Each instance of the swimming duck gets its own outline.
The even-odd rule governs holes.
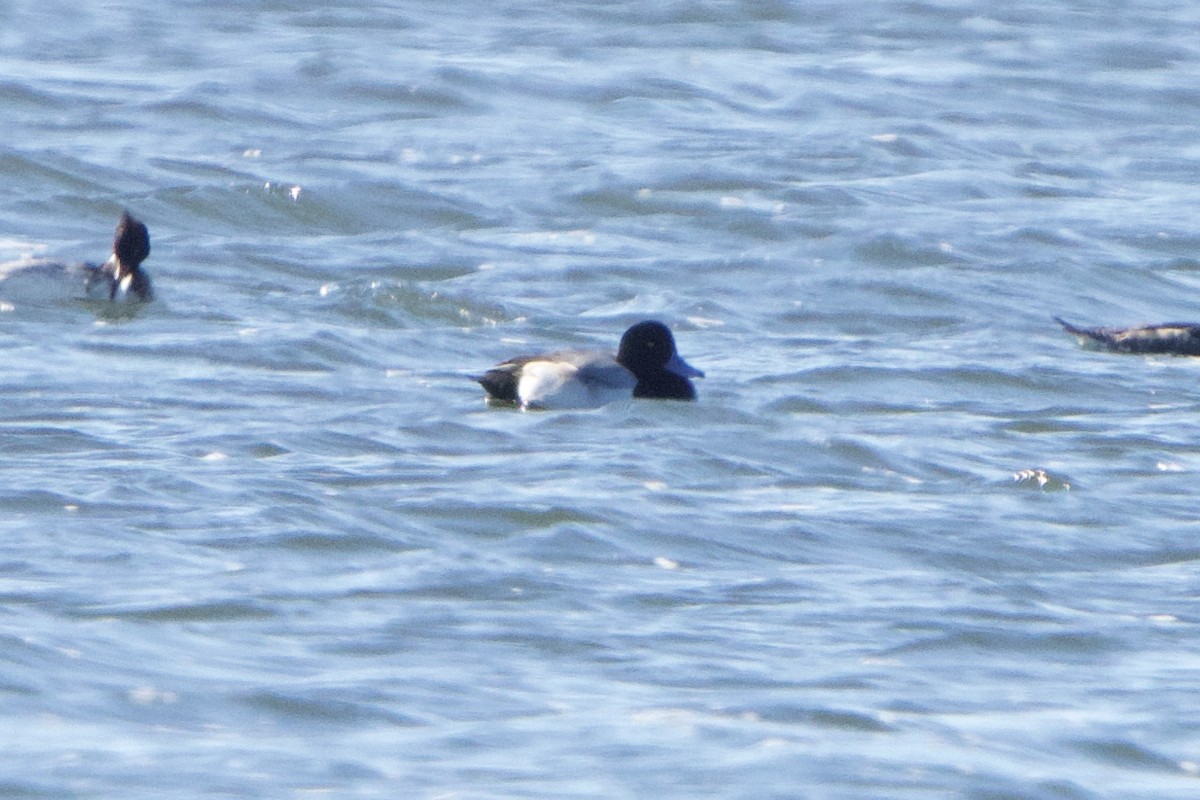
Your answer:
[[[1077,337],[1081,344],[1103,348],[1114,352],[1148,354],[1200,355],[1200,324],[1186,323],[1171,323],[1124,328],[1097,327],[1093,328],[1080,328],[1058,317],[1053,317],[1069,333]]]
[[[123,305],[147,301],[153,298],[150,278],[140,264],[151,251],[146,226],[124,211],[115,232],[112,255],[103,264],[85,263],[67,263],[44,259],[22,259],[0,264],[0,294],[6,307],[15,304],[32,307],[53,303],[78,300],[81,288],[87,298],[108,303]]]
[[[615,357],[609,352],[565,351],[533,356],[521,356],[500,363],[476,379],[485,389],[489,400],[516,404],[526,409],[594,408],[621,399],[634,398],[694,400],[697,394],[690,378],[703,378],[704,373],[690,365],[678,355],[673,335],[667,326],[658,321],[642,321],[630,327],[622,337]]]
[[[153,295],[150,278],[141,265],[150,253],[149,233],[145,225],[126,211],[122,212],[114,237],[112,256],[101,265],[85,265],[87,294],[90,298],[114,301],[146,302],[152,299]]]

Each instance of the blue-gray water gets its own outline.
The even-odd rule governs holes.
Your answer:
[[[1080,350],[1049,316],[1092,325],[1199,319],[1200,9],[1191,2],[631,2],[63,3],[0,3],[0,258],[103,259],[123,205],[148,222],[158,302],[129,317],[63,298],[0,300],[0,598],[0,797],[754,798],[1192,798],[1200,795],[1200,430],[1200,360],[1117,356]],[[505,357],[540,347],[613,346],[627,324],[649,316],[669,322],[688,361],[707,371],[698,403],[639,402],[586,412],[528,413],[487,408],[470,375]]]

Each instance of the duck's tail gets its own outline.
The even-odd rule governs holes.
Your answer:
[[[1076,336],[1094,338],[1094,333],[1087,329],[1081,328],[1070,323],[1057,315],[1052,318],[1057,322],[1069,333]]]

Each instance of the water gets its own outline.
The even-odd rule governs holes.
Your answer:
[[[0,4],[0,258],[103,259],[122,206],[148,222],[158,302],[127,316],[59,297],[6,299],[0,459],[0,797],[821,798],[1193,798],[1200,790],[1196,471],[1200,361],[1083,352],[1049,318],[1105,325],[1196,318],[1200,13],[1189,3],[775,2],[312,5],[284,0],[265,4]],[[628,324],[649,316],[671,324],[684,357],[707,373],[698,404],[641,402],[585,412],[527,413],[486,408],[470,374],[535,347],[613,346]]]

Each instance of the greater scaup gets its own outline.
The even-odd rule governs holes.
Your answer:
[[[575,408],[591,408],[629,397],[656,399],[695,400],[697,394],[689,378],[703,377],[704,373],[688,364],[677,353],[673,335],[667,326],[658,321],[643,321],[632,326],[623,335],[615,358],[610,352],[567,351],[535,356],[522,356],[502,362],[476,379],[485,389],[489,400],[512,403],[528,409]]]

